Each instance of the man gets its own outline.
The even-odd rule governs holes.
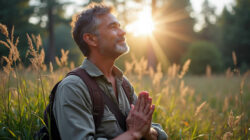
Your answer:
[[[105,93],[119,108],[122,113],[127,116],[126,122],[127,130],[124,132],[118,124],[116,119],[107,106],[105,105],[103,117],[100,125],[95,131],[95,125],[93,120],[92,107],[93,107],[87,86],[78,76],[72,75],[66,77],[58,86],[54,102],[53,111],[61,139],[70,140],[79,139],[96,139],[104,140],[108,139],[127,140],[135,140],[143,138],[148,140],[167,139],[167,135],[158,124],[151,124],[152,116],[154,109],[154,105],[152,105],[152,101],[147,92],[142,92],[137,99],[137,98],[131,85],[130,86],[134,105],[130,105],[124,90],[121,85],[123,78],[122,72],[116,67],[113,65],[116,59],[123,54],[129,51],[129,49],[125,41],[125,31],[121,29],[118,21],[111,13],[111,8],[102,4],[90,4],[87,9],[74,17],[72,23],[72,31],[73,37],[83,54],[87,57],[80,67],[86,71],[90,77],[94,78],[99,86]]]

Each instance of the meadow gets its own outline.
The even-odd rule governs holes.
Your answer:
[[[124,73],[133,85],[136,92],[144,91],[148,91],[153,99],[153,103],[157,106],[153,116],[153,121],[161,124],[168,135],[170,139],[205,139],[213,140],[221,139],[226,140],[230,139],[237,140],[244,140],[249,139],[250,127],[250,109],[250,80],[249,76],[250,72],[242,73],[236,70],[227,70],[224,74],[216,75],[208,70],[206,75],[201,76],[185,75],[188,71],[191,60],[189,60],[182,66],[174,64],[166,68],[162,68],[161,64],[158,64],[156,69],[148,68],[146,58],[138,59],[132,56],[132,61],[125,61],[125,66]],[[13,29],[10,34],[4,26],[1,26],[2,34],[6,36],[6,39],[0,41],[1,44],[9,48],[9,57],[2,57],[7,64],[1,68],[0,77],[0,139],[22,139],[26,140],[33,139],[33,135],[44,125],[43,118],[43,112],[49,100],[49,94],[54,85],[60,80],[71,70],[75,67],[73,63],[68,63],[67,59],[68,51],[62,50],[62,57],[56,57],[56,64],[44,65],[45,54],[41,42],[40,36],[27,35],[29,46],[30,47],[27,53],[27,58],[32,64],[28,67],[24,67],[19,57],[18,47],[18,38],[13,38]]]

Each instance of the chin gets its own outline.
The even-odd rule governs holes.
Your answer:
[[[124,54],[128,53],[130,49],[129,46],[128,47],[126,43],[125,43],[121,45],[117,45],[115,48],[115,50],[117,53]]]

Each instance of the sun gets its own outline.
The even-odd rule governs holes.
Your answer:
[[[149,8],[144,8],[138,15],[138,17],[136,21],[126,26],[125,29],[126,29],[128,33],[129,32],[133,33],[135,36],[144,35],[151,35],[155,28],[155,25],[152,18],[151,11]]]

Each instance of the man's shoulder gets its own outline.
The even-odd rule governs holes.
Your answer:
[[[80,83],[78,82],[83,82],[80,78],[79,76],[74,75],[71,75],[67,76],[63,79],[62,80],[59,85],[62,86],[68,85],[69,84],[73,84],[74,85]]]
[[[58,88],[67,88],[82,89],[87,89],[87,87],[83,80],[78,76],[76,75],[69,75],[67,76],[62,80],[58,86]]]

